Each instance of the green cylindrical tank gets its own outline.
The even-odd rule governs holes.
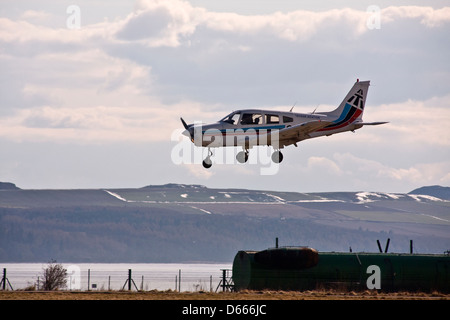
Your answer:
[[[304,290],[325,287],[342,287],[356,289],[370,289],[374,288],[384,290],[437,290],[445,292],[450,291],[450,255],[432,255],[380,253],[318,253],[315,249],[300,247],[297,248],[279,248],[260,251],[240,251],[236,254],[233,264],[233,279],[236,290],[248,289],[255,290],[269,289],[276,290]]]
[[[315,249],[303,247],[292,247],[290,248],[278,248],[261,251],[239,251],[235,257],[233,264],[233,281],[236,289],[277,289],[294,290],[305,285],[309,280],[302,277],[302,271],[317,265],[318,261],[318,253]]]

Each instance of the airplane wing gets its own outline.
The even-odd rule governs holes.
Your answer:
[[[307,122],[293,126],[282,129],[279,132],[279,140],[289,140],[294,139],[298,141],[309,138],[309,134],[313,132],[321,129],[333,123],[329,121],[322,121],[313,121]]]
[[[310,138],[309,134],[316,131],[321,129],[333,123],[329,121],[323,121],[318,120],[295,125],[276,131],[272,131],[267,134],[267,139],[278,139],[280,147],[287,146],[291,144],[294,144],[299,141]]]

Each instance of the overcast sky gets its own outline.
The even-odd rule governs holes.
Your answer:
[[[450,185],[450,8],[447,1],[395,1],[393,6],[387,1],[219,1],[203,0],[181,1],[154,0],[142,1],[2,1],[0,7],[0,180],[11,182],[24,189],[52,189],[141,187],[146,185],[172,183],[201,184],[209,187],[238,188],[307,192],[332,191],[368,191],[407,192],[424,185]],[[357,78],[371,81],[364,116],[365,121],[390,121],[387,125],[363,128],[357,131],[309,140],[283,150],[284,160],[274,175],[261,175],[261,164],[215,164],[207,171],[199,164],[179,164],[173,159],[174,149],[181,144],[177,139],[181,128],[180,115],[189,123],[196,121],[212,122],[239,108],[262,108],[288,111],[294,104],[296,112],[330,111],[340,103]]]

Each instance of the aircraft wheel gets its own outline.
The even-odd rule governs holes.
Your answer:
[[[283,154],[279,151],[275,151],[272,155],[272,161],[275,163],[281,163],[283,159]]]
[[[207,169],[208,169],[212,166],[212,162],[210,158],[208,156],[202,163],[203,167]]]
[[[247,162],[248,158],[248,153],[247,153],[243,151],[239,152],[236,156],[236,158],[239,163],[243,163]]]

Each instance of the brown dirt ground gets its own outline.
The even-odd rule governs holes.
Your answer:
[[[430,293],[418,292],[393,292],[389,293],[373,291],[366,291],[358,292],[352,291],[348,292],[330,291],[321,290],[315,291],[243,291],[235,293],[223,292],[218,293],[202,292],[192,292],[158,291],[152,291],[137,292],[121,291],[51,291],[47,292],[37,291],[0,291],[0,300],[450,300],[450,294],[435,292]]]

